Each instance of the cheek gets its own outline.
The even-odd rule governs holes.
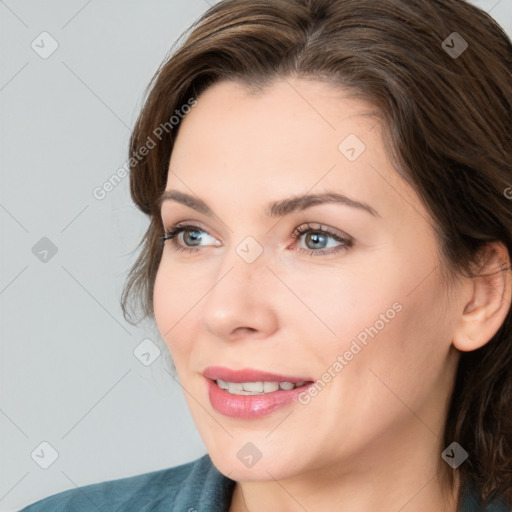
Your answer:
[[[316,343],[324,342],[326,350],[345,350],[350,345],[350,341],[358,336],[362,340],[368,337],[367,331],[376,324],[379,330],[398,315],[397,311],[400,307],[397,286],[393,283],[392,268],[386,272],[388,281],[384,282],[382,268],[370,274],[367,268],[354,268],[347,265],[322,269],[307,275],[290,276],[287,282],[299,300],[289,300],[286,307],[290,316],[289,321],[302,326],[309,335],[310,341]]]
[[[365,335],[366,344],[361,344],[362,350],[357,356],[358,362],[350,371],[353,375],[357,374],[362,383],[360,390],[364,390],[363,396],[373,396],[373,406],[379,408],[394,407],[398,411],[402,400],[415,410],[419,410],[432,394],[434,390],[439,391],[440,383],[445,384],[446,362],[450,346],[450,325],[447,321],[446,309],[440,296],[436,277],[431,276],[432,281],[426,281],[412,293],[402,291],[395,287],[393,293],[389,295],[388,300],[381,301],[382,306],[359,333]],[[396,308],[385,310],[395,298]],[[384,417],[386,411],[380,410]]]
[[[171,324],[169,316],[172,314],[173,309],[171,304],[169,304],[168,290],[171,283],[165,278],[165,274],[162,270],[162,264],[160,264],[155,279],[153,294],[153,303],[155,319],[160,333],[165,340],[164,334]]]
[[[422,261],[419,255],[391,252],[387,254],[381,253],[378,266],[375,262],[360,267],[334,268],[325,269],[307,278],[298,276],[289,282],[291,287],[313,314],[306,311],[302,305],[295,301],[295,307],[288,306],[289,322],[294,321],[298,329],[307,334],[307,339],[316,345],[322,364],[327,368],[335,362],[338,355],[346,354],[351,366],[362,377],[372,365],[392,375],[399,362],[404,365],[404,374],[413,379],[425,378],[425,368],[420,378],[415,372],[423,365],[430,363],[440,366],[449,346],[448,308],[440,292],[442,288],[438,272],[431,272],[435,265],[434,260]],[[425,249],[423,257],[429,252]]]
[[[192,285],[188,274],[171,269],[169,264],[162,258],[155,280],[153,295],[154,313],[158,329],[170,351],[173,359],[178,355],[182,347],[188,346],[184,337],[187,331],[184,327],[193,313],[193,307],[201,297],[196,287]]]

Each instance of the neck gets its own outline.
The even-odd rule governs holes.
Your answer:
[[[357,469],[348,471],[337,471],[333,467],[317,468],[309,474],[305,473],[287,478],[256,481],[238,482],[235,487],[229,512],[261,512],[269,510],[279,510],[285,512],[300,512],[318,510],[325,512],[338,512],[342,511],[359,512],[432,512],[458,512],[459,506],[460,481],[456,473],[453,485],[446,485],[446,469],[440,457],[432,457],[432,446],[422,451],[425,457],[421,457],[421,450],[411,442],[409,447],[403,442],[402,450],[394,456],[381,457],[373,452],[371,459],[363,460],[363,455],[356,465]],[[435,445],[434,453],[442,453]],[[408,451],[410,455],[408,461],[404,456]],[[271,468],[268,473],[272,474]]]
[[[281,482],[276,481],[272,482],[273,489],[266,489],[270,492],[263,492],[262,486],[247,484],[237,484],[234,490],[231,507],[228,512],[262,512],[270,510],[279,510],[285,512],[300,512],[316,510],[321,510],[325,512],[338,512],[342,511],[373,512],[377,509],[381,512],[431,512],[435,510],[439,512],[458,512],[459,508],[458,493],[455,489],[447,496],[442,490],[441,484],[435,476],[415,490],[410,488],[405,492],[398,492],[388,493],[380,499],[375,493],[370,495],[371,485],[366,486],[366,492],[352,489],[350,494],[344,494],[342,489],[338,489],[334,492],[317,486],[316,490],[311,488],[305,489],[288,488]]]

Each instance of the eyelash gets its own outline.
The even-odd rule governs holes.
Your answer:
[[[298,227],[291,236],[298,239],[305,234],[312,233],[319,233],[325,236],[333,239],[342,244],[333,248],[318,250],[318,251],[307,249],[299,248],[295,249],[302,252],[310,252],[310,256],[334,254],[342,250],[345,250],[353,245],[353,241],[348,238],[343,238],[327,229],[322,227],[316,228],[312,227],[310,223],[306,227],[302,226]],[[201,247],[185,247],[178,245],[176,238],[181,232],[190,231],[199,231],[211,236],[207,231],[195,225],[187,224],[178,224],[166,231],[161,237],[162,244],[171,239],[173,249],[180,252],[186,252],[193,253],[201,250]]]

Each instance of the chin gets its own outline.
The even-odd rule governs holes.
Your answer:
[[[284,457],[282,453],[274,453],[259,444],[262,449],[258,449],[255,444],[249,442],[234,442],[232,447],[224,449],[217,447],[208,451],[210,457],[213,463],[220,472],[229,478],[236,481],[267,481],[275,479],[285,479],[290,477],[297,472],[296,457],[292,456],[288,458]]]

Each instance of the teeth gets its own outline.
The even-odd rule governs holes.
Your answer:
[[[299,382],[296,384],[289,382],[266,382],[260,381],[256,382],[234,383],[228,382],[217,378],[216,382],[218,386],[232,394],[243,395],[253,395],[269,393],[279,390],[290,390],[303,385],[304,381]]]
[[[263,390],[265,393],[277,391],[280,388],[279,383],[275,382],[263,382]]]
[[[242,383],[242,386],[243,390],[247,391],[256,392],[262,393],[264,390],[264,383],[262,382],[249,382],[245,383]]]
[[[228,383],[226,381],[219,379],[216,382],[218,386],[222,389],[227,390],[228,388]]]

